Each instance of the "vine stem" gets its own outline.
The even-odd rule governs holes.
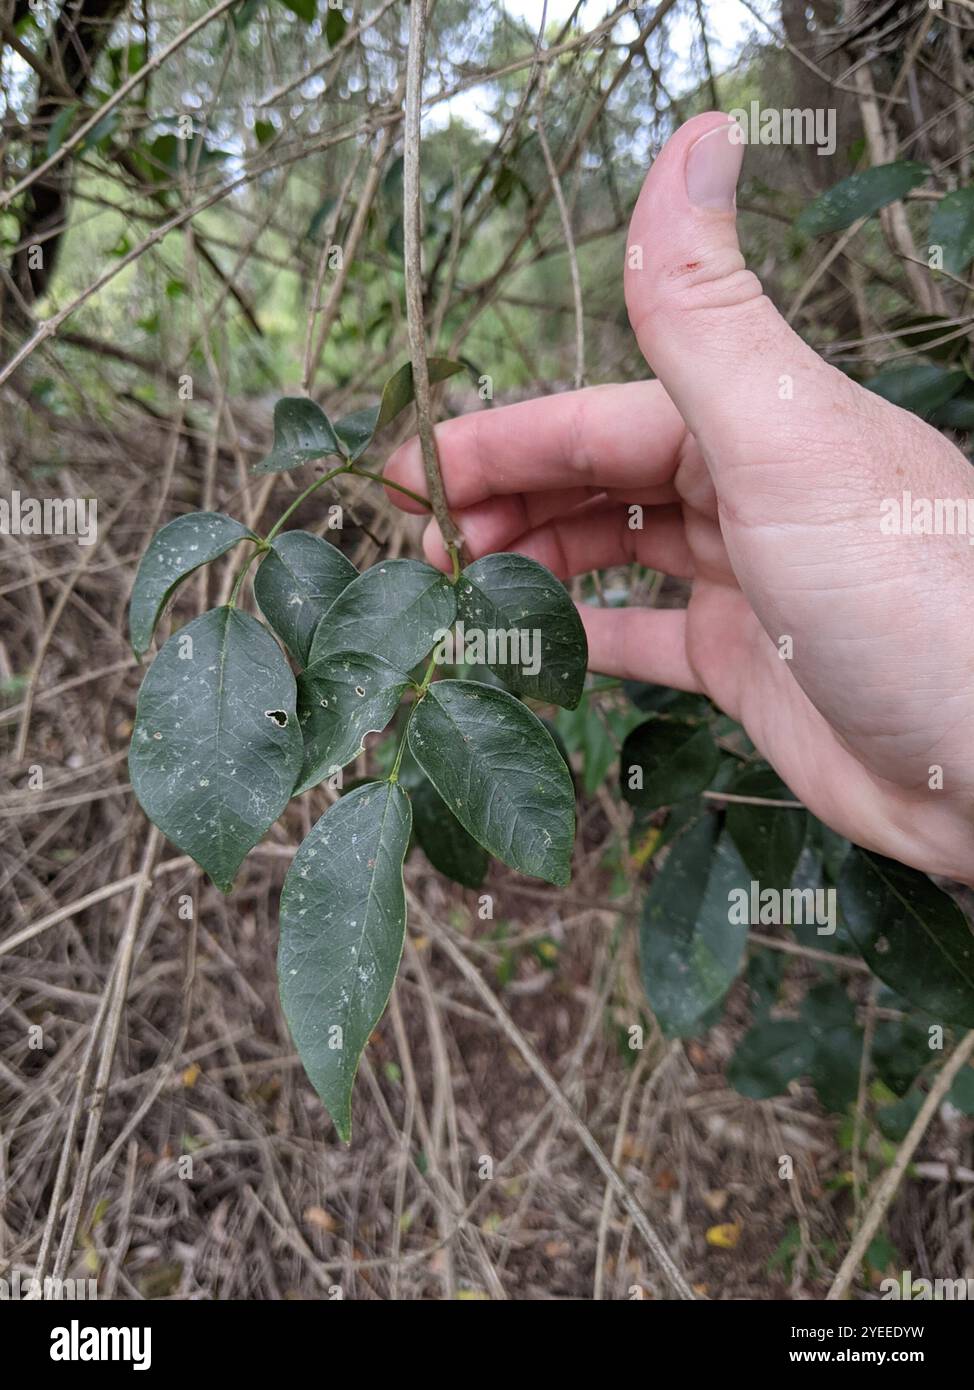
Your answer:
[[[435,655],[430,660],[420,684],[415,687],[417,691],[417,697],[408,710],[400,742],[393,767],[388,778],[389,783],[398,783],[398,776],[407,741],[408,729],[416,709],[428,690],[436,664]]]
[[[429,510],[431,510],[430,500],[405,486],[392,481],[380,474],[363,469],[353,464],[347,471],[352,476],[369,479],[382,484],[384,487],[395,490],[409,497]]]
[[[340,465],[312,482],[307,488],[303,490],[290,506],[283,513],[267,535],[265,543],[270,544],[280,531],[285,523],[301,504],[308,497],[325,484],[340,474],[350,471],[350,466],[346,460]]]
[[[406,309],[419,438],[430,504],[452,563],[454,583],[458,577],[464,545],[462,535],[449,512],[432,421],[431,393],[426,349],[422,275],[422,210],[420,166],[422,90],[426,37],[427,0],[411,0],[407,63],[404,132],[404,253]]]

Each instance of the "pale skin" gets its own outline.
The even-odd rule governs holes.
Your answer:
[[[742,726],[793,793],[827,824],[856,843],[925,871],[974,885],[974,549],[966,535],[892,535],[881,532],[881,502],[910,490],[914,497],[953,499],[974,496],[973,466],[938,430],[863,388],[823,361],[783,320],[743,261],[736,234],[733,194],[743,149],[728,137],[727,117],[707,112],[675,132],[648,174],[628,229],[625,299],[638,344],[657,381],[597,387],[474,413],[439,425],[436,434],[448,503],[472,557],[508,549],[537,559],[562,578],[633,561],[692,582],[686,610],[582,608],[593,671],[704,693]],[[418,444],[412,439],[389,459],[386,477],[425,494]],[[437,526],[429,523],[423,545],[431,563],[450,569]],[[643,529],[629,529],[632,504],[643,506]],[[409,512],[423,509],[392,490],[388,497]]]

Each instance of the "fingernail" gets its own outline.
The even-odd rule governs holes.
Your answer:
[[[731,138],[732,132],[738,129],[736,121],[728,121],[727,125],[717,127],[698,139],[691,147],[687,156],[685,173],[687,193],[690,203],[698,207],[731,212],[735,210],[735,194],[743,157],[743,141]]]

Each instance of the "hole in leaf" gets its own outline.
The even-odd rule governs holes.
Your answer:
[[[285,711],[281,710],[267,710],[263,712],[265,716],[270,719],[281,728],[286,728],[288,723],[288,717]]]

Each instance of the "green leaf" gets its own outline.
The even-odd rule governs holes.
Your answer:
[[[901,1143],[905,1138],[923,1103],[924,1095],[920,1089],[914,1089],[894,1103],[879,1108],[876,1113],[877,1123],[884,1136],[894,1143]]]
[[[948,194],[936,204],[930,221],[929,242],[931,246],[942,246],[944,269],[961,276],[974,258],[974,186],[968,186]]]
[[[763,1099],[782,1094],[791,1080],[808,1072],[812,1062],[814,1042],[805,1024],[797,1021],[771,1021],[760,1023],[749,1031],[741,1041],[727,1068],[727,1080],[739,1093],[753,1099]]]
[[[861,218],[870,216],[885,206],[900,199],[929,176],[929,169],[925,164],[909,161],[901,161],[873,167],[844,179],[813,201],[801,214],[794,225],[809,237],[842,230]]]
[[[807,818],[805,810],[729,802],[726,815],[727,828],[751,876],[764,888],[770,887],[783,890],[790,885],[806,836]],[[732,794],[764,800],[795,800],[792,794],[769,766],[745,768],[732,783],[729,790]]]
[[[940,427],[961,431],[974,431],[974,391],[968,386],[930,414],[930,422]]]
[[[289,531],[276,536],[260,564],[254,579],[254,593],[261,612],[298,662],[306,666],[315,629],[321,618],[341,593],[357,576],[356,568],[336,547],[318,536],[302,531]]]
[[[329,455],[343,455],[342,446],[325,412],[313,401],[306,397],[283,397],[276,402],[274,410],[274,438],[271,453],[251,470],[255,475],[291,470],[305,463]]]
[[[341,442],[350,461],[355,462],[363,455],[369,446],[375,433],[379,411],[377,406],[364,408],[346,415],[334,424],[334,429]]]
[[[872,391],[895,404],[926,418],[956,395],[969,380],[965,370],[946,370],[939,366],[922,364],[889,369],[876,375],[866,385]]]
[[[958,905],[923,873],[854,846],[846,859],[838,885],[839,905],[852,935],[866,962],[877,976],[906,999],[939,1021],[974,1027],[974,935]]]
[[[843,1113],[856,1098],[858,1091],[863,1034],[856,1024],[854,1007],[844,988],[833,983],[823,983],[810,990],[802,1004],[802,1019],[814,1046],[807,1070],[820,1101],[826,1109],[836,1113]]]
[[[294,678],[275,639],[253,618],[225,605],[206,613],[169,637],[146,676],[139,695],[129,761],[132,788],[147,815],[175,845],[191,856],[224,892],[228,892],[241,861],[286,807],[302,762],[302,743],[296,715]]]
[[[46,148],[46,157],[49,158],[55,154],[66,138],[78,109],[78,105],[73,103],[63,108],[55,118],[50,127]]]
[[[409,677],[379,656],[342,652],[313,663],[299,676],[297,701],[298,717],[304,741],[304,759],[295,794],[299,794],[316,785],[356,757],[368,732],[382,731],[391,719],[409,683]]]
[[[379,406],[367,407],[351,413],[337,422],[333,428],[341,441],[350,460],[354,462],[366,452],[375,434],[387,425],[414,400],[414,392],[411,363],[406,362],[385,384]],[[462,364],[445,358],[431,356],[428,360],[429,379],[433,385],[463,370]]]
[[[312,643],[309,660],[316,662],[339,651],[378,652],[393,665],[406,672],[427,656],[443,631],[452,627],[456,612],[455,590],[446,577],[429,565],[415,560],[400,559],[382,562],[363,572],[345,588],[318,624]]]
[[[740,970],[747,942],[748,924],[730,921],[729,893],[748,879],[746,870],[729,836],[719,836],[715,818],[709,815],[687,830],[673,845],[645,898],[640,931],[641,976],[648,1000],[664,1032],[672,1036],[692,1036],[700,1019],[724,997]]]
[[[306,1073],[328,1110],[342,1139],[348,1142],[351,1130],[351,1097],[361,1053],[387,1005],[403,949],[406,911],[402,869],[411,829],[411,811],[406,793],[395,783],[369,783],[341,798],[319,819],[299,849],[287,875],[281,897],[278,966],[281,998],[285,1016]]]
[[[410,750],[454,815],[471,835],[491,853],[513,868],[561,886],[568,882],[574,833],[574,796],[570,774],[550,735],[534,714],[508,693],[479,683],[448,680],[434,683],[420,702],[409,726],[408,738]]]
[[[202,512],[182,516],[164,526],[154,537],[141,560],[133,588],[129,612],[130,642],[137,656],[141,657],[150,645],[155,628],[164,607],[181,581],[201,566],[218,558],[243,539],[257,540],[255,534],[238,521],[220,513]]]
[[[330,47],[334,47],[341,39],[347,30],[347,22],[341,10],[329,8],[325,26],[325,36]]]
[[[698,794],[707,788],[717,772],[720,758],[719,751],[707,726],[654,718],[639,725],[627,736],[620,755],[620,780],[623,799],[643,813],[676,803]]]
[[[120,121],[120,113],[116,111],[111,111],[99,121],[95,125],[81,141],[76,152],[80,155],[97,146],[111,135],[118,126]]]
[[[316,0],[279,0],[285,7],[306,23],[313,22],[317,14],[317,5]]]
[[[411,795],[416,837],[427,858],[435,869],[453,881],[472,889],[480,887],[485,877],[489,862],[488,854],[454,817],[430,782],[424,779]]]
[[[465,569],[457,585],[458,618],[464,624],[466,659],[473,664],[485,664],[515,693],[574,709],[579,703],[584,685],[588,653],[584,628],[577,610],[561,582],[541,564],[517,554],[491,554],[476,561]],[[471,644],[479,644],[472,653]]]
[[[927,1026],[912,1019],[879,1020],[876,1024],[873,1045],[873,1058],[878,1075],[894,1094],[900,1097],[905,1095],[921,1073],[936,1054],[930,1047],[930,1037]]]
[[[388,379],[382,393],[375,431],[382,429],[413,402],[415,396],[411,363],[407,362]],[[429,380],[433,385],[463,371],[463,364],[446,358],[433,356],[428,359]]]

